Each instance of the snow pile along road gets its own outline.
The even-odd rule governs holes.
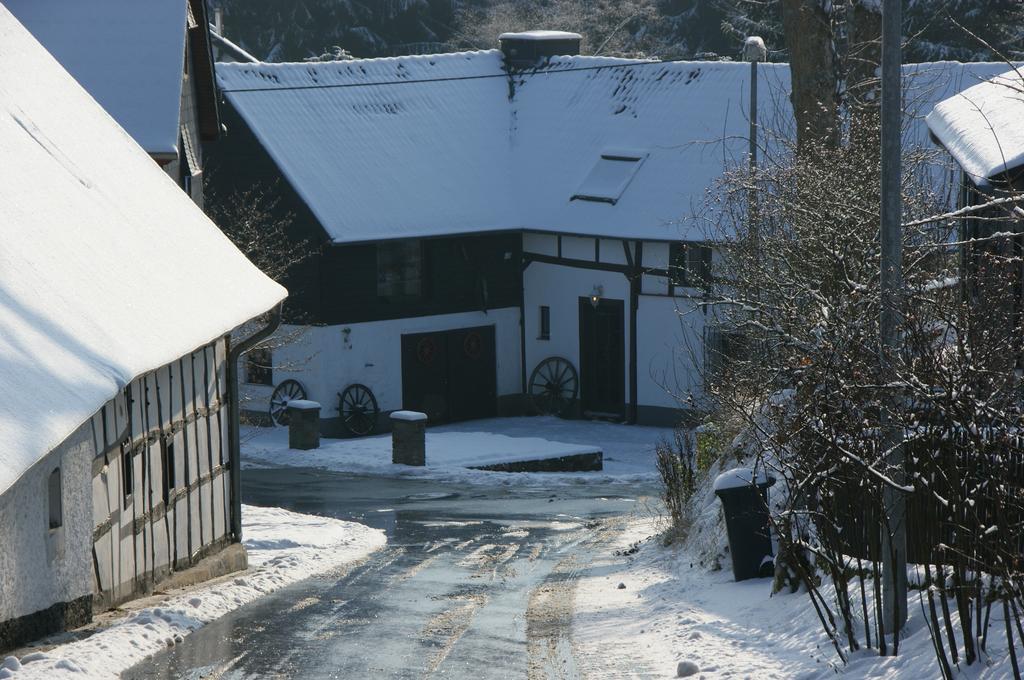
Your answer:
[[[727,554],[718,571],[700,563],[703,555],[692,542],[665,547],[659,542],[658,520],[636,519],[603,556],[595,559],[577,585],[572,646],[583,678],[653,677],[754,678],[761,680],[826,680],[834,677],[923,679],[941,677],[921,603],[921,590],[910,591],[909,616],[898,657],[880,657],[875,649],[852,653],[849,665],[843,666],[819,624],[808,596],[804,592],[771,594],[771,578],[734,582]],[[978,680],[997,680],[1012,676],[1001,612],[993,608],[988,636],[989,654],[983,663],[962,667],[963,676]],[[822,593],[831,601],[834,596],[825,586]]]
[[[806,594],[770,596],[771,579],[757,579],[736,583],[729,568],[711,572],[683,548],[660,546],[657,520],[634,520],[603,558],[598,558],[578,584],[573,634],[583,678],[644,677],[674,677],[679,669],[682,677],[725,678],[791,679],[816,677],[824,671],[833,674],[831,648],[822,645],[824,638],[820,633]]]
[[[299,580],[359,561],[385,544],[384,532],[357,523],[295,513],[281,509],[243,506],[243,528],[250,566],[248,570],[215,583],[170,594],[160,605],[143,609],[84,639],[56,647],[49,651],[28,654],[19,659],[8,657],[0,664],[0,677],[27,680],[34,678],[118,678],[122,672],[151,655],[183,641],[186,635],[232,610]]]

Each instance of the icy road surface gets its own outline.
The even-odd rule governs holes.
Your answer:
[[[354,520],[386,530],[389,545],[349,572],[326,575],[296,584],[213,622],[177,646],[126,672],[124,678],[423,678],[569,678],[577,675],[570,625],[575,584],[595,556],[606,550],[626,520],[656,489],[637,487],[602,487],[590,484],[555,488],[484,488],[405,479],[362,478],[318,470],[277,469],[246,471],[244,502]],[[632,667],[633,677],[644,677],[650,669]]]

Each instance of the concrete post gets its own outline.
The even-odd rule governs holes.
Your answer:
[[[317,402],[305,400],[293,400],[288,402],[287,409],[289,432],[289,449],[307,450],[319,448],[320,429],[319,425],[321,405]]]
[[[411,411],[397,411],[390,414],[392,426],[393,456],[392,454],[393,464],[400,464],[416,466],[425,466],[425,428],[427,421],[427,414]]]

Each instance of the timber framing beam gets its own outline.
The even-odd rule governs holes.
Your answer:
[[[524,261],[527,265],[534,262],[564,266],[585,269],[614,272],[629,276],[633,274],[633,269],[627,265],[598,262],[573,258],[569,258],[547,255],[537,253],[523,252]]]

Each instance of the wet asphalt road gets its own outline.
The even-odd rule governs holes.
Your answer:
[[[356,568],[300,582],[240,609],[190,635],[185,642],[124,673],[124,678],[473,678],[567,678],[576,676],[570,629],[574,583],[594,555],[613,537],[624,519],[653,488],[578,486],[549,488],[485,488],[409,480],[363,478],[313,469],[247,470],[243,492],[245,502],[358,521],[387,531],[388,545]]]

